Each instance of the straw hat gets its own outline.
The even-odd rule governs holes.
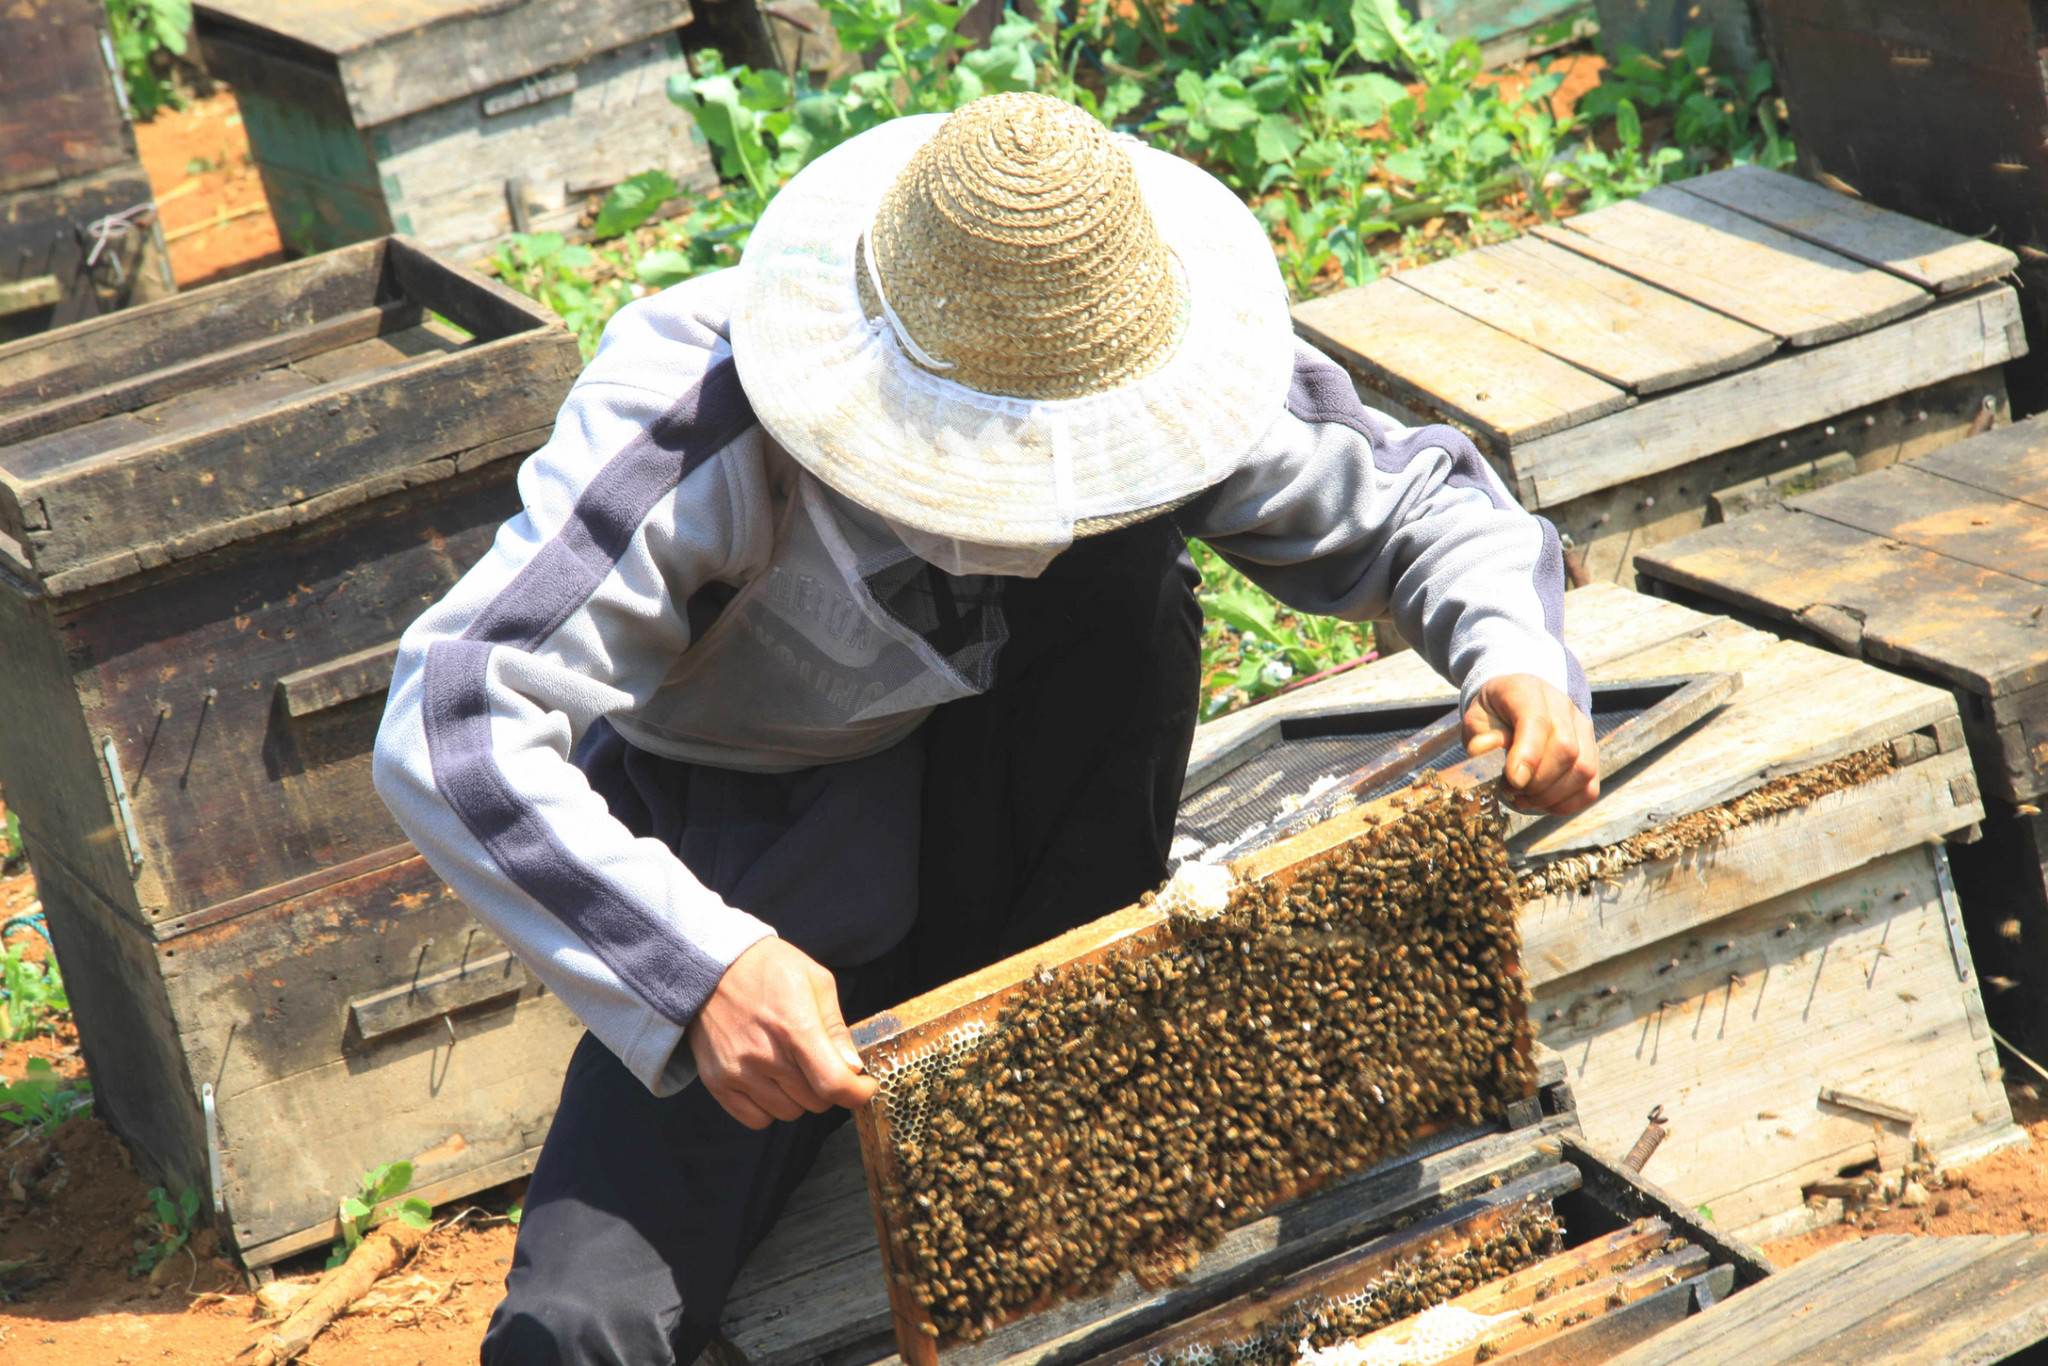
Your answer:
[[[867,508],[932,534],[998,546],[1056,546],[1180,502],[1231,474],[1280,412],[1292,371],[1292,343],[1286,297],[1269,243],[1253,215],[1217,180],[1183,160],[1116,137],[1079,109],[1042,95],[987,96],[950,115],[896,119],[846,142],[807,167],[773,201],[750,237],[730,337],[742,384],[767,431],[816,477]]]

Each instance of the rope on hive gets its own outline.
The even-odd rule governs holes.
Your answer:
[[[1546,893],[1585,890],[1639,864],[1671,859],[1766,817],[1805,807],[1823,796],[1866,783],[1897,769],[1897,760],[1889,743],[1882,743],[1806,770],[1768,782],[1742,796],[1695,812],[1609,846],[1557,859],[1519,877],[1515,889],[1522,902]]]

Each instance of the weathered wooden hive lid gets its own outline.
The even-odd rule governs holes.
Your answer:
[[[574,337],[545,307],[397,237],[357,245],[0,347],[0,567],[56,596],[97,588],[291,527],[307,525],[407,487],[436,481],[539,446],[581,363]]]
[[[356,125],[365,128],[531,77],[687,24],[693,15],[686,0],[335,0],[211,0],[194,8],[202,36],[223,36],[337,71]]]

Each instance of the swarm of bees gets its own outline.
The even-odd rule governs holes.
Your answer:
[[[1058,1299],[1105,1292],[1126,1271],[1150,1288],[1183,1277],[1228,1229],[1318,1185],[1403,1151],[1432,1127],[1495,1121],[1509,1101],[1533,1094],[1534,1075],[1501,815],[1492,797],[1419,785],[1382,826],[1297,868],[1290,884],[1239,885],[1220,916],[1172,915],[1163,948],[1042,971],[1011,996],[988,1032],[878,1070],[893,1159],[882,1186],[900,1283],[928,1313],[928,1335],[972,1341],[1018,1312]]]

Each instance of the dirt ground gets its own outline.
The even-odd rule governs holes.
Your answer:
[[[181,290],[212,283],[285,260],[233,94],[223,86],[218,93],[180,110],[163,109],[153,120],[135,125],[138,145],[162,218],[174,276]]]

